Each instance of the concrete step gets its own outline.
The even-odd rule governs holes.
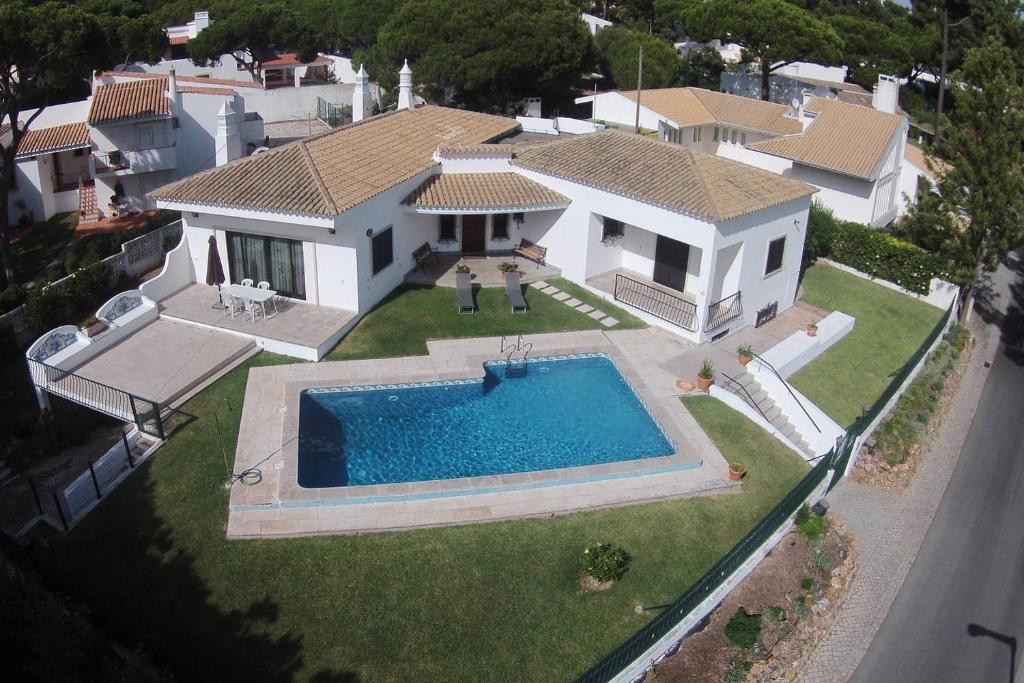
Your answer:
[[[236,352],[210,368],[195,382],[171,397],[165,402],[164,409],[179,407],[206,387],[246,360],[263,350],[253,342],[249,344],[241,348]]]
[[[803,453],[810,457],[814,457],[816,455],[809,445],[806,441],[800,440],[796,445]]]
[[[788,439],[792,440],[795,438],[801,438],[795,427],[787,420],[782,427],[778,427],[783,435]]]
[[[760,403],[768,399],[770,402],[767,392],[759,387],[753,388],[754,389],[748,387],[747,391],[755,403]]]
[[[780,413],[773,418],[770,422],[775,428],[780,430],[780,431],[784,430],[787,426],[791,426],[788,420],[785,416]]]
[[[770,422],[777,417],[781,415],[781,411],[777,406],[773,406],[763,412],[766,419]]]
[[[751,384],[756,384],[756,380],[752,374],[744,370],[743,372],[736,377],[736,381],[748,389]]]

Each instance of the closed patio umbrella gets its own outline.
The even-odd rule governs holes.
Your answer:
[[[226,308],[220,295],[220,286],[225,282],[225,277],[215,236],[211,235],[208,241],[209,246],[208,251],[208,257],[206,273],[206,284],[211,286],[216,285],[218,288],[218,300],[213,307],[219,309]]]

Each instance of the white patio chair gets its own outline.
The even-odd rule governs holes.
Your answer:
[[[241,280],[240,285],[248,287],[252,287],[254,283],[253,279],[249,278],[245,278]]]
[[[277,298],[276,294],[268,300],[273,306],[273,312],[270,317],[277,314],[278,311],[276,303]],[[261,281],[257,284],[257,288],[263,290],[270,290],[271,288],[269,281]]]
[[[251,316],[251,321],[255,324],[257,315],[266,318],[266,313],[262,302],[258,302],[247,298],[243,298],[246,312]]]
[[[243,314],[245,311],[245,301],[240,297],[234,296],[227,292],[223,292],[224,301],[226,305],[226,315],[230,315],[233,319],[238,314]]]

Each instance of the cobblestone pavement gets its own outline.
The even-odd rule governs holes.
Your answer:
[[[995,357],[999,331],[984,325],[976,315],[971,327],[976,343],[968,368],[929,454],[923,459],[910,485],[902,494],[887,493],[848,479],[842,482],[829,498],[832,511],[841,518],[856,537],[860,556],[859,568],[848,595],[828,635],[817,646],[796,680],[807,683],[831,682],[849,680],[885,618],[910,569],[932,521],[969,430],[988,372],[983,364]]]

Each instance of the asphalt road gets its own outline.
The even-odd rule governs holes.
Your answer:
[[[988,376],[976,414],[954,472],[917,557],[886,618],[851,680],[858,682],[970,682],[1017,683],[1024,681],[1024,532],[1024,263],[1017,261],[996,273],[993,290],[1001,292],[982,318],[1000,328],[1002,340]]]

